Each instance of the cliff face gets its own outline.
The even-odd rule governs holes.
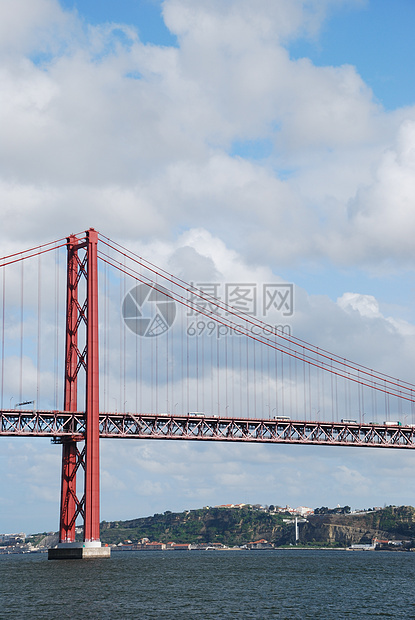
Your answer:
[[[169,512],[135,520],[101,523],[101,540],[105,543],[117,543],[129,540],[135,542],[143,538],[148,538],[152,541],[184,543],[206,543],[218,542],[229,545],[242,545],[263,538],[278,546],[295,542],[295,529],[293,520],[289,523],[283,523],[290,515],[278,514],[250,509],[208,508],[177,513]],[[381,539],[415,539],[415,509],[411,507],[388,507],[382,510],[347,515],[327,514],[309,516],[306,523],[299,523],[300,542],[304,544],[311,543],[344,546],[361,543],[370,543],[374,537]]]
[[[356,525],[342,525],[328,522],[322,523],[314,519],[304,523],[300,529],[300,541],[311,543],[315,542],[333,545],[349,546],[353,544],[366,543],[370,543],[374,537],[381,539],[390,539],[390,534],[382,530],[363,527]]]
[[[362,543],[370,543],[373,538],[394,540],[415,538],[415,508],[408,506],[394,507],[390,506],[381,510],[358,514],[342,515],[314,515],[308,518],[308,522],[300,525],[300,536],[301,542],[311,543],[313,542],[335,544],[345,546]]]

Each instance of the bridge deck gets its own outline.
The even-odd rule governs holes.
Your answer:
[[[415,448],[415,427],[398,425],[346,423],[292,420],[285,420],[210,416],[206,415],[192,415],[113,413],[100,413],[100,438],[166,439],[247,442],[350,446],[402,448]],[[0,436],[50,437],[57,443],[70,439],[77,441],[83,441],[86,429],[84,412],[40,411],[31,411],[1,410],[0,415]]]

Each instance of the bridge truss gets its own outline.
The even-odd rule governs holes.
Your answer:
[[[170,439],[216,441],[314,445],[404,448],[409,449],[415,448],[415,427],[411,426],[376,424],[342,423],[311,421],[224,417],[204,415],[187,415],[115,413],[102,413],[99,417],[99,438],[126,439]],[[5,410],[0,412],[0,436],[23,436],[50,437],[54,443],[62,443],[84,441],[86,432],[86,415],[82,412],[42,411],[15,412],[17,410]]]
[[[0,437],[48,437],[62,446],[60,544],[68,550],[75,544],[75,524],[78,518],[84,520],[84,545],[99,549],[99,438],[242,442],[411,449],[415,447],[415,424],[405,424],[415,421],[415,385],[354,362],[308,343],[259,319],[243,305],[245,291],[240,291],[238,307],[220,299],[212,282],[195,287],[92,230],[1,258],[2,278],[0,289],[1,338],[0,355]],[[59,260],[59,248],[66,249],[65,330],[61,329],[60,295],[62,276]],[[279,283],[271,285],[272,303],[286,295]],[[82,495],[77,492],[76,477],[83,470]],[[147,303],[156,314],[154,320],[143,311]],[[36,396],[36,401],[24,398],[23,389]],[[45,258],[55,255],[54,271]],[[33,402],[33,410],[16,409]],[[13,389],[19,400],[12,409]],[[63,410],[58,409],[63,391]],[[44,364],[51,351],[53,359]],[[51,401],[52,384],[56,397]],[[109,412],[115,404],[116,413]]]

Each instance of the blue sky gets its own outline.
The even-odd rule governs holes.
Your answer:
[[[388,373],[411,377],[415,361],[415,285],[414,281],[415,189],[415,86],[413,81],[415,4],[410,0],[192,0],[136,1],[8,0],[0,6],[0,202],[2,255],[93,227],[177,275],[198,281],[293,282],[296,286],[294,333],[319,346],[326,346]],[[280,447],[193,446],[143,442],[113,443],[102,449],[102,519],[131,518],[156,512],[234,501],[351,506],[415,503],[411,490],[415,481],[412,455],[403,452]],[[5,473],[0,481],[0,531],[56,529],[60,453],[47,442],[1,440],[0,460]],[[258,490],[258,476],[267,481],[267,489]],[[28,453],[33,461],[28,476]]]
[[[410,69],[415,60],[415,47],[413,43],[412,31],[415,18],[415,4],[409,0],[399,0],[393,3],[386,0],[369,0],[354,8],[346,6],[332,14],[323,26],[320,34],[315,41],[302,41],[294,43],[290,49],[293,56],[307,56],[317,65],[340,65],[346,63],[354,65],[364,80],[372,89],[375,96],[385,108],[392,110],[404,105],[412,105],[415,97],[415,88]]]
[[[97,25],[106,22],[111,22],[122,23],[132,25],[137,29],[141,40],[145,43],[150,43],[169,46],[177,44],[176,38],[169,32],[162,18],[161,10],[162,10],[161,2],[157,0],[139,0],[135,1],[127,0],[121,0],[117,3],[110,0],[104,0],[101,2],[93,0],[82,0],[79,2],[71,0],[64,0],[60,3],[62,7],[69,10],[76,10],[79,15],[88,23]]]

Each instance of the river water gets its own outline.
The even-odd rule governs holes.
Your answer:
[[[111,559],[75,561],[48,561],[45,554],[0,556],[0,618],[61,619],[136,619],[197,620],[230,618],[264,620],[270,618],[292,619],[391,618],[415,618],[415,553],[326,550],[279,550],[275,551],[208,551],[114,552]]]

